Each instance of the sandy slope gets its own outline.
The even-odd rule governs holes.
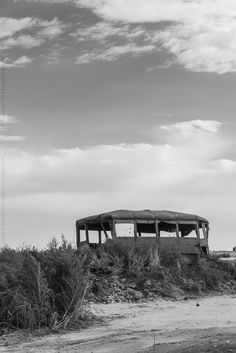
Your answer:
[[[29,342],[20,342],[9,337],[1,340],[0,352],[39,353],[43,352],[72,353],[76,352],[91,353],[108,353],[157,352],[161,353],[174,352],[236,352],[236,296],[221,296],[205,298],[200,300],[179,301],[177,302],[160,300],[134,304],[122,303],[91,306],[92,311],[104,319],[104,324],[95,326],[78,332],[68,333],[64,335],[52,335],[38,339],[34,338]]]

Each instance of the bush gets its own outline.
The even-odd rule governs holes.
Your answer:
[[[231,288],[236,283],[236,266],[231,263],[225,263],[213,256],[203,258],[191,264],[187,264],[183,256],[176,254],[162,253],[160,257],[155,249],[139,247],[132,242],[126,242],[121,239],[105,243],[93,248],[86,244],[82,245],[76,251],[63,237],[60,244],[54,238],[48,245],[46,249],[40,251],[35,248],[25,248],[14,250],[6,247],[0,251],[0,318],[2,333],[6,329],[14,329],[18,328],[31,329],[46,327],[57,329],[66,327],[70,324],[80,322],[83,309],[84,299],[108,302],[114,300],[132,300],[131,295],[136,301],[138,297],[162,296],[174,297],[176,292],[198,294],[202,292],[219,291],[223,288]]]
[[[66,327],[72,319],[78,318],[78,313],[81,308],[83,299],[89,286],[88,277],[84,271],[80,261],[75,252],[70,245],[62,242],[62,245],[50,244],[46,251],[41,251],[29,248],[14,250],[4,248],[0,254],[0,320],[2,328],[17,328],[32,329],[44,327],[56,328]]]

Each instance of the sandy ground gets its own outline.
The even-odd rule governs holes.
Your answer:
[[[91,311],[103,319],[103,324],[96,324],[91,328],[59,335],[57,334],[39,338],[35,337],[20,339],[15,335],[2,337],[0,344],[0,352],[29,353],[72,353],[76,352],[87,353],[146,353],[150,352],[167,353],[172,352],[179,353],[216,352],[214,353],[236,352],[236,296],[217,296],[197,300],[179,301],[169,301],[159,300],[134,304],[123,303],[100,305],[91,305]]]

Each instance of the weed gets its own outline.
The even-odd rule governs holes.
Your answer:
[[[33,247],[21,248],[16,250],[5,247],[0,252],[0,331],[5,332],[12,329],[33,329],[52,328],[57,329],[64,328],[74,323],[84,322],[85,317],[84,302],[90,298],[102,301],[123,300],[132,300],[131,295],[136,301],[138,297],[162,296],[175,297],[175,291],[183,293],[196,294],[230,288],[235,288],[236,276],[236,269],[235,264],[222,262],[215,256],[205,257],[189,265],[180,254],[170,254],[161,252],[161,257],[155,249],[145,248],[121,240],[108,242],[92,249],[88,244],[81,245],[77,251],[63,238],[59,244],[54,238],[48,245],[46,249],[40,251]]]

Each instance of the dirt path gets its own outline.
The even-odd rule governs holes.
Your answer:
[[[143,353],[152,352],[165,353],[173,352],[177,353],[204,352],[236,352],[236,296],[208,297],[200,300],[178,301],[179,302],[159,300],[152,302],[132,304],[123,303],[100,305],[92,305],[91,310],[104,319],[104,324],[80,331],[61,335],[52,335],[38,339],[34,338],[27,342],[18,342],[13,336],[3,339],[0,346],[0,352],[29,353],[72,353],[76,352],[87,353]]]

